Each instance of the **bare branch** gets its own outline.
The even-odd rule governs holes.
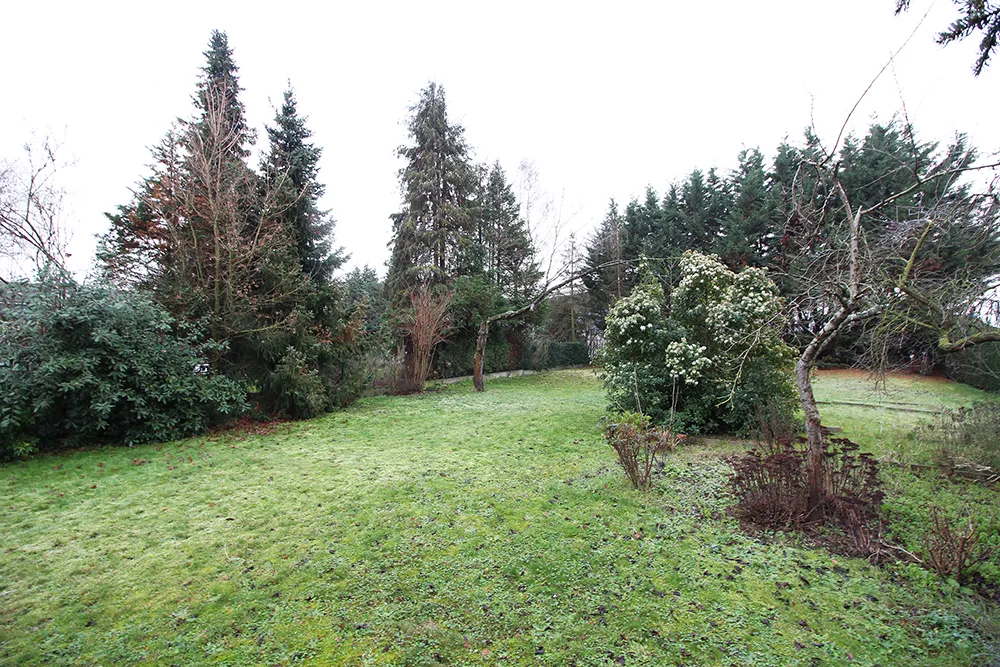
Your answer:
[[[25,262],[29,263],[36,272],[46,265],[53,265],[65,271],[67,236],[61,220],[61,210],[64,192],[55,182],[55,175],[61,165],[57,158],[59,146],[47,137],[39,142],[24,144],[24,158],[20,161],[0,161],[0,256],[8,260],[12,275],[27,273]]]

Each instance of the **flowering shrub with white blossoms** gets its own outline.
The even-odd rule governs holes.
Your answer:
[[[630,295],[618,301],[612,308],[606,320],[605,337],[608,345],[615,348],[617,358],[637,362],[643,361],[661,349],[664,320],[663,316],[664,294],[661,286],[654,281],[647,281],[636,287]]]
[[[697,385],[705,372],[712,364],[712,360],[704,355],[707,351],[706,346],[689,343],[683,338],[679,341],[673,341],[667,345],[665,355],[665,363],[670,377],[679,379],[688,385]]]
[[[795,351],[780,340],[779,334],[783,325],[783,303],[776,286],[762,269],[751,268],[735,274],[715,256],[689,251],[680,259],[680,279],[668,304],[659,281],[648,275],[612,308],[607,318],[606,344],[603,356],[603,378],[613,410],[641,410],[661,424],[673,420],[674,427],[689,432],[745,432],[754,429],[761,406],[790,415],[796,403],[792,375]]]

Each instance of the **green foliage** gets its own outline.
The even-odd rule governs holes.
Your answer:
[[[472,375],[475,340],[467,338],[459,342],[446,342],[439,347],[435,354],[435,366],[437,374],[441,377],[458,377]],[[490,373],[519,369],[522,364],[520,358],[512,360],[511,355],[512,345],[505,339],[504,330],[497,328],[490,331],[490,337],[485,353],[483,365],[483,373]]]
[[[540,368],[557,368],[588,364],[590,362],[589,353],[586,344],[582,341],[568,341],[544,340],[539,350],[541,359]]]
[[[630,201],[621,216],[613,205],[596,233],[589,238],[585,250],[587,267],[596,268],[610,259],[624,259],[628,264],[618,269],[597,271],[583,280],[588,292],[588,321],[603,327],[606,314],[616,299],[626,295],[636,283],[639,258],[645,257],[668,292],[679,282],[679,259],[686,250],[717,254],[728,268],[759,267],[771,269],[781,293],[788,297],[788,333],[793,345],[808,343],[831,307],[832,281],[838,273],[831,268],[845,246],[846,213],[840,192],[808,167],[826,157],[817,137],[808,130],[800,143],[779,145],[770,165],[758,148],[740,151],[736,168],[729,175],[696,169],[660,194],[648,187],[644,196]],[[894,118],[886,122],[874,122],[861,134],[848,136],[835,157],[838,177],[855,209],[869,207],[892,195],[892,205],[863,216],[862,226],[869,248],[881,252],[894,247],[879,264],[889,278],[889,285],[880,284],[877,291],[886,302],[906,256],[928,220],[944,221],[931,232],[908,279],[938,305],[964,303],[973,295],[988,291],[989,282],[1000,270],[1000,241],[995,229],[997,217],[993,196],[977,197],[953,172],[969,166],[977,155],[967,136],[959,133],[947,146],[920,140],[913,127]],[[912,300],[895,299],[907,309],[880,317],[880,326],[841,332],[824,353],[843,364],[904,365],[937,345],[941,314],[914,307]],[[829,215],[807,214],[827,206]]]
[[[944,365],[947,376],[954,380],[977,388],[996,393],[1000,392],[1000,345],[988,343],[972,346],[944,357]]]
[[[246,408],[243,389],[238,382],[207,372],[207,360],[215,351],[214,346],[198,342],[192,335],[174,335],[175,321],[145,296],[75,283],[66,277],[6,286],[0,325],[0,387],[0,456],[21,455],[36,448],[49,449],[101,442],[132,444],[157,440],[172,440],[199,432],[223,418],[238,415]]]
[[[728,181],[732,199],[722,223],[723,232],[711,245],[729,267],[753,266],[773,266],[780,249],[780,237],[778,232],[786,216],[778,210],[780,199],[780,189],[773,187],[764,164],[763,156],[757,148],[740,151],[738,158],[739,165]]]
[[[511,186],[498,161],[488,168],[473,166],[463,127],[449,121],[443,87],[433,82],[421,91],[419,100],[411,109],[408,126],[411,143],[398,149],[406,164],[400,173],[403,209],[393,216],[392,254],[385,285],[386,299],[395,306],[405,309],[408,292],[422,286],[446,285],[452,297],[449,313],[452,324],[447,337],[436,352],[438,374],[446,377],[471,373],[479,326],[488,317],[524,303],[534,296],[540,272],[535,261],[535,248]],[[485,371],[519,368],[524,357],[522,327],[529,320],[522,318],[501,332],[493,331],[486,349]],[[396,326],[404,368],[413,367],[414,345],[404,327]]]
[[[207,62],[201,69],[201,74],[194,99],[195,105],[202,115],[202,124],[209,113],[209,109],[216,103],[215,97],[221,96],[221,109],[227,126],[232,129],[232,141],[227,150],[233,159],[242,160],[249,155],[249,146],[255,142],[255,133],[247,124],[245,117],[245,108],[239,96],[243,89],[239,83],[239,70],[233,58],[233,53],[228,44],[228,38],[225,32],[212,30],[209,47],[203,54]]]
[[[271,402],[278,412],[300,418],[312,417],[326,410],[329,405],[324,385],[317,369],[309,367],[304,354],[294,347],[289,347],[273,372],[267,377],[265,386]]]
[[[397,301],[411,288],[419,284],[443,282],[462,265],[469,263],[464,251],[471,243],[471,233],[475,226],[472,210],[472,202],[478,183],[470,158],[463,127],[448,120],[444,88],[432,82],[420,92],[420,100],[410,109],[409,132],[413,144],[401,147],[398,152],[407,162],[401,173],[403,196],[403,210],[393,216],[392,254],[386,281],[393,301]]]
[[[452,296],[448,311],[452,320],[446,340],[436,350],[436,367],[440,377],[453,377],[471,374],[479,325],[482,320],[501,309],[504,303],[499,286],[484,273],[461,275],[451,280],[450,285]],[[520,356],[513,360],[510,356],[512,346],[507,334],[511,332],[506,328],[498,326],[491,329],[484,362],[484,373],[509,370],[520,365]]]
[[[601,355],[602,379],[607,390],[611,408],[615,410],[640,411],[652,417],[655,422],[664,423],[669,419],[673,384],[667,376],[664,352],[668,335],[663,309],[665,304],[662,286],[648,275],[627,296],[616,303],[608,314],[604,348]]]
[[[619,264],[607,266],[624,258],[622,243],[623,221],[615,201],[611,200],[605,217],[584,245],[583,264],[586,272],[582,279],[586,292],[584,299],[586,311],[586,321],[603,330],[605,326],[604,318],[615,300],[630,290],[629,273],[626,267]]]
[[[678,429],[695,433],[721,431],[745,433],[756,427],[758,407],[769,404],[786,416],[794,409],[795,396],[790,376],[795,352],[781,341],[782,303],[775,286],[761,269],[749,268],[737,274],[726,268],[717,258],[689,251],[680,260],[680,281],[668,305],[658,281],[648,275],[629,296],[619,301],[608,316],[603,364],[604,379],[612,406],[643,411],[661,424],[671,419]],[[669,317],[663,314],[669,304]]]
[[[496,161],[485,174],[480,184],[474,213],[476,224],[469,247],[479,250],[480,261],[466,266],[466,272],[483,272],[498,288],[505,299],[514,302],[530,298],[541,273],[535,261],[535,249],[526,223],[520,215],[520,207],[500,163]]]
[[[274,120],[275,126],[267,128],[269,150],[262,163],[261,169],[264,179],[264,188],[273,190],[269,204],[275,210],[274,218],[292,231],[301,272],[320,286],[331,283],[333,272],[347,260],[342,248],[333,250],[331,238],[334,223],[328,211],[321,210],[318,203],[326,188],[318,180],[318,164],[323,150],[310,142],[312,134],[306,125],[306,118],[299,115],[293,91],[289,89],[284,94],[283,103]]]

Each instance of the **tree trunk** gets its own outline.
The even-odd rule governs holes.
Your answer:
[[[594,267],[584,272],[576,273],[562,281],[547,287],[540,292],[528,303],[520,307],[487,317],[481,325],[477,339],[477,345],[474,360],[474,371],[473,375],[475,392],[484,392],[483,370],[484,355],[490,326],[493,322],[512,319],[519,317],[533,311],[549,294],[591,273],[605,268],[616,263],[609,263]]]
[[[477,338],[476,345],[476,350],[474,360],[473,378],[474,388],[476,392],[484,392],[483,369],[485,350],[488,339],[490,322],[490,318],[486,318],[481,324]]]
[[[796,365],[796,383],[800,404],[804,412],[808,447],[806,461],[809,491],[808,515],[814,519],[824,500],[824,482],[822,472],[822,462],[824,447],[820,415],[811,383],[811,373],[816,361],[822,352],[836,337],[841,328],[851,318],[851,309],[846,306],[840,309],[813,338],[801,355]]]
[[[796,382],[799,398],[805,417],[806,433],[808,446],[807,455],[807,468],[809,492],[808,513],[811,518],[823,502],[823,484],[822,473],[823,439],[820,415],[811,384],[811,373],[814,363],[814,358],[807,358],[804,353],[796,364]]]
[[[825,499],[824,479],[822,473],[822,463],[824,447],[820,415],[812,388],[811,373],[816,361],[826,348],[834,341],[841,330],[856,322],[870,318],[881,312],[881,307],[877,306],[859,312],[855,303],[842,306],[837,312],[815,336],[802,353],[796,365],[796,382],[798,395],[805,417],[808,448],[806,457],[809,491],[808,516],[813,518]]]

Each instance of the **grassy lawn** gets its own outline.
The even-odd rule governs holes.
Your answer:
[[[954,409],[980,401],[989,400],[996,401],[997,397],[966,385],[939,378],[926,378],[915,375],[890,375],[885,383],[879,383],[866,372],[857,370],[835,370],[819,372],[813,384],[824,423],[843,427],[846,434],[885,459],[907,463],[928,464],[932,462],[932,447],[913,432],[920,425],[932,423],[935,418],[934,412],[944,409]]]
[[[282,426],[271,435],[219,435],[160,445],[83,451],[7,464],[0,469],[0,663],[50,665],[193,664],[410,665],[544,664],[555,665],[980,665],[998,659],[984,640],[995,628],[996,607],[913,566],[882,568],[802,546],[795,536],[748,537],[727,514],[726,465],[720,457],[737,449],[730,443],[694,444],[671,456],[657,489],[645,496],[630,489],[597,430],[605,399],[591,372],[581,369],[492,382],[481,396],[466,382],[420,396],[371,398],[323,418]],[[891,472],[890,486],[904,499],[887,508],[900,518],[901,534],[915,526],[925,497],[997,506],[997,492],[899,472]],[[889,449],[905,439],[922,412],[887,421],[880,409],[821,405],[828,422],[865,430],[866,446]],[[905,400],[931,406],[964,402],[971,392],[921,383],[905,390]],[[819,380],[820,399],[853,401],[852,379]]]

